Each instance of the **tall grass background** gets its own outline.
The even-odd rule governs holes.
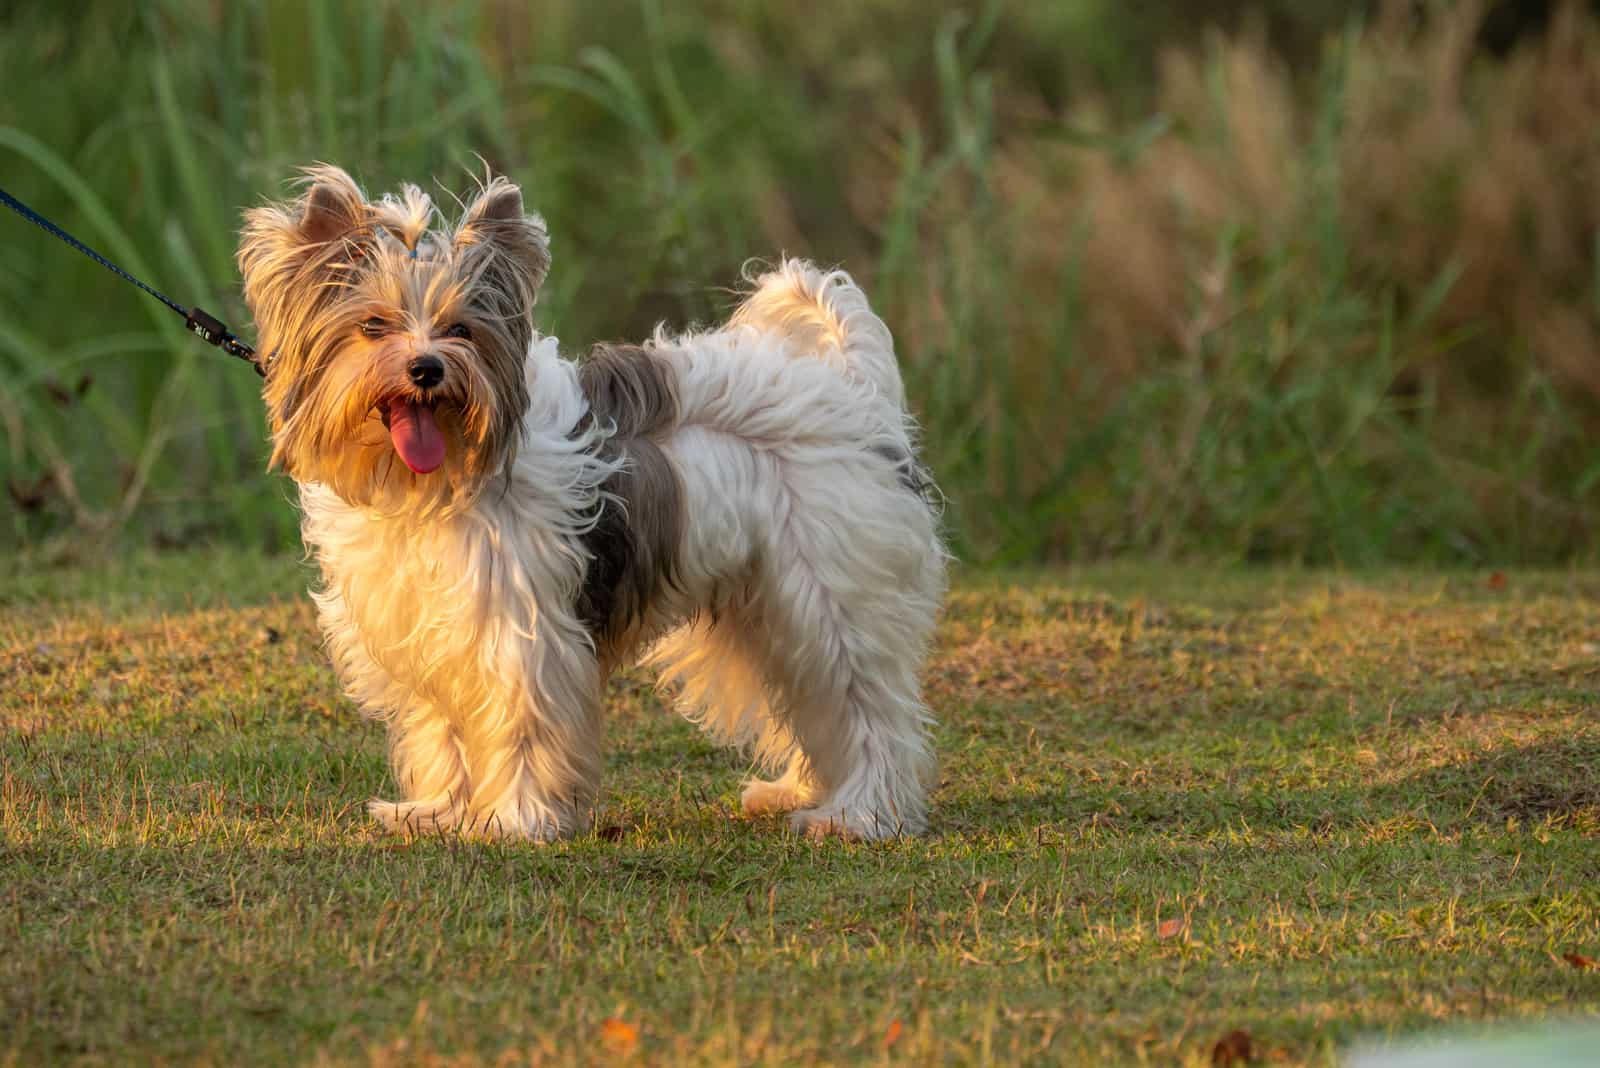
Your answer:
[[[460,191],[484,161],[517,179],[551,226],[556,264],[538,310],[541,327],[570,347],[723,316],[745,261],[790,252],[850,268],[894,329],[957,552],[978,564],[1136,555],[1214,560],[1544,562],[1589,558],[1600,507],[1600,136],[1600,27],[1574,3],[1504,57],[1477,47],[1483,6],[1200,5],[1219,15],[1211,28],[1181,3],[1153,3],[1137,20],[1113,0],[955,4],[889,0],[817,10],[745,0],[418,4],[93,2],[0,4],[0,183],[157,286],[243,325],[232,256],[238,215],[312,160],[340,162],[374,190],[408,179]],[[0,217],[0,544],[36,553],[87,542],[228,540],[278,550],[296,544],[290,486],[267,472],[256,378],[183,334],[178,318],[18,219]]]

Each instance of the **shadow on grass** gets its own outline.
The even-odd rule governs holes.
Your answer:
[[[1366,785],[1348,782],[1319,789],[1277,789],[1265,781],[1175,788],[1157,781],[1127,786],[1069,785],[1056,789],[1028,786],[976,796],[947,795],[936,799],[934,834],[957,836],[1047,829],[1193,836],[1247,830],[1277,833],[1302,830],[1320,834],[1395,821],[1424,821],[1441,830],[1480,826],[1504,828],[1505,822],[1586,821],[1600,833],[1600,735],[1583,735],[1488,752],[1392,781]]]
[[[1521,747],[1509,747],[1422,772],[1389,789],[1398,805],[1408,798],[1421,800],[1423,814],[1462,823],[1503,824],[1511,818],[1525,822],[1600,816],[1600,736],[1567,737]]]

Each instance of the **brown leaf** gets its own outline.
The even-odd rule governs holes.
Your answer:
[[[1561,958],[1567,963],[1578,970],[1590,970],[1596,968],[1598,962],[1593,958],[1577,953],[1564,953]]]
[[[1222,1036],[1213,1046],[1211,1059],[1214,1066],[1227,1066],[1250,1063],[1256,1058],[1256,1052],[1252,1037],[1243,1029],[1235,1029]]]
[[[73,406],[76,401],[86,395],[93,381],[92,375],[84,374],[70,387],[56,378],[47,379],[42,383],[45,391],[57,405],[65,408]]]
[[[1489,589],[1498,591],[1506,588],[1507,584],[1507,577],[1502,571],[1495,571],[1488,577],[1487,584]]]
[[[70,389],[54,377],[43,381],[43,386],[47,394],[59,407],[70,407],[76,398]]]
[[[882,1047],[887,1049],[895,1044],[900,1038],[903,1032],[903,1025],[901,1019],[895,1018],[889,1023],[882,1040]]]
[[[1183,932],[1183,921],[1179,918],[1170,918],[1160,923],[1157,929],[1157,935],[1159,939],[1166,940],[1176,937]]]
[[[49,494],[54,489],[54,478],[46,472],[30,485],[22,484],[14,480],[10,481],[7,486],[10,496],[19,508],[26,512],[36,511],[43,506]]]
[[[616,1017],[607,1017],[600,1023],[600,1036],[603,1043],[611,1050],[618,1053],[628,1053],[633,1051],[638,1042],[638,1031],[636,1027]]]

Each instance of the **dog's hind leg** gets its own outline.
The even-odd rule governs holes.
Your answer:
[[[944,586],[944,560],[929,519],[915,508],[879,499],[876,507],[900,510],[895,517],[833,515],[827,493],[810,494],[800,503],[791,490],[780,502],[751,605],[762,625],[749,629],[763,641],[767,677],[775,684],[778,718],[803,755],[796,771],[808,780],[809,805],[794,813],[793,824],[799,832],[873,839],[921,833],[926,827],[926,792],[935,767],[928,736],[931,718],[922,701],[919,676]],[[870,511],[874,502],[859,501],[857,511]]]
[[[796,811],[792,821],[799,832],[873,839],[919,834],[926,828],[926,791],[935,766],[928,738],[930,718],[922,702],[916,673],[921,660],[884,651],[904,642],[908,622],[872,612],[851,611],[821,587],[813,585],[804,598],[776,610],[774,633],[788,634],[772,643],[773,672],[784,680],[783,717],[799,748],[787,775],[769,789],[781,790],[792,774],[805,777],[808,806]],[[785,583],[810,585],[814,580],[790,578]]]
[[[752,779],[746,783],[741,793],[741,807],[747,815],[788,812],[804,808],[813,803],[818,795],[819,788],[808,761],[797,745],[791,749],[786,768],[776,780]]]
[[[650,651],[645,661],[659,670],[660,682],[676,689],[675,703],[681,712],[718,740],[749,752],[761,767],[782,773],[776,781],[753,779],[744,784],[740,804],[747,815],[789,811],[809,805],[817,792],[806,762],[782,718],[774,713],[769,700],[765,652],[753,630],[761,625],[744,599],[734,599],[710,615],[705,615],[665,636]]]
[[[908,494],[841,502],[824,472],[818,471],[802,506],[792,488],[774,500],[772,528],[755,573],[737,597],[661,640],[646,659],[659,667],[664,682],[677,684],[679,708],[715,736],[753,752],[759,764],[780,773],[778,779],[749,781],[740,799],[746,812],[794,811],[793,824],[802,832],[872,839],[920,833],[926,826],[926,788],[935,766],[927,737],[930,718],[921,698],[919,675],[943,590],[944,558],[924,503]],[[861,513],[889,513],[852,517],[841,509],[853,506]]]

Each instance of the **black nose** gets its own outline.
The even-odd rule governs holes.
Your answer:
[[[408,366],[408,374],[412,382],[419,388],[428,389],[438,384],[444,378],[444,364],[438,356],[425,355],[413,359]]]

